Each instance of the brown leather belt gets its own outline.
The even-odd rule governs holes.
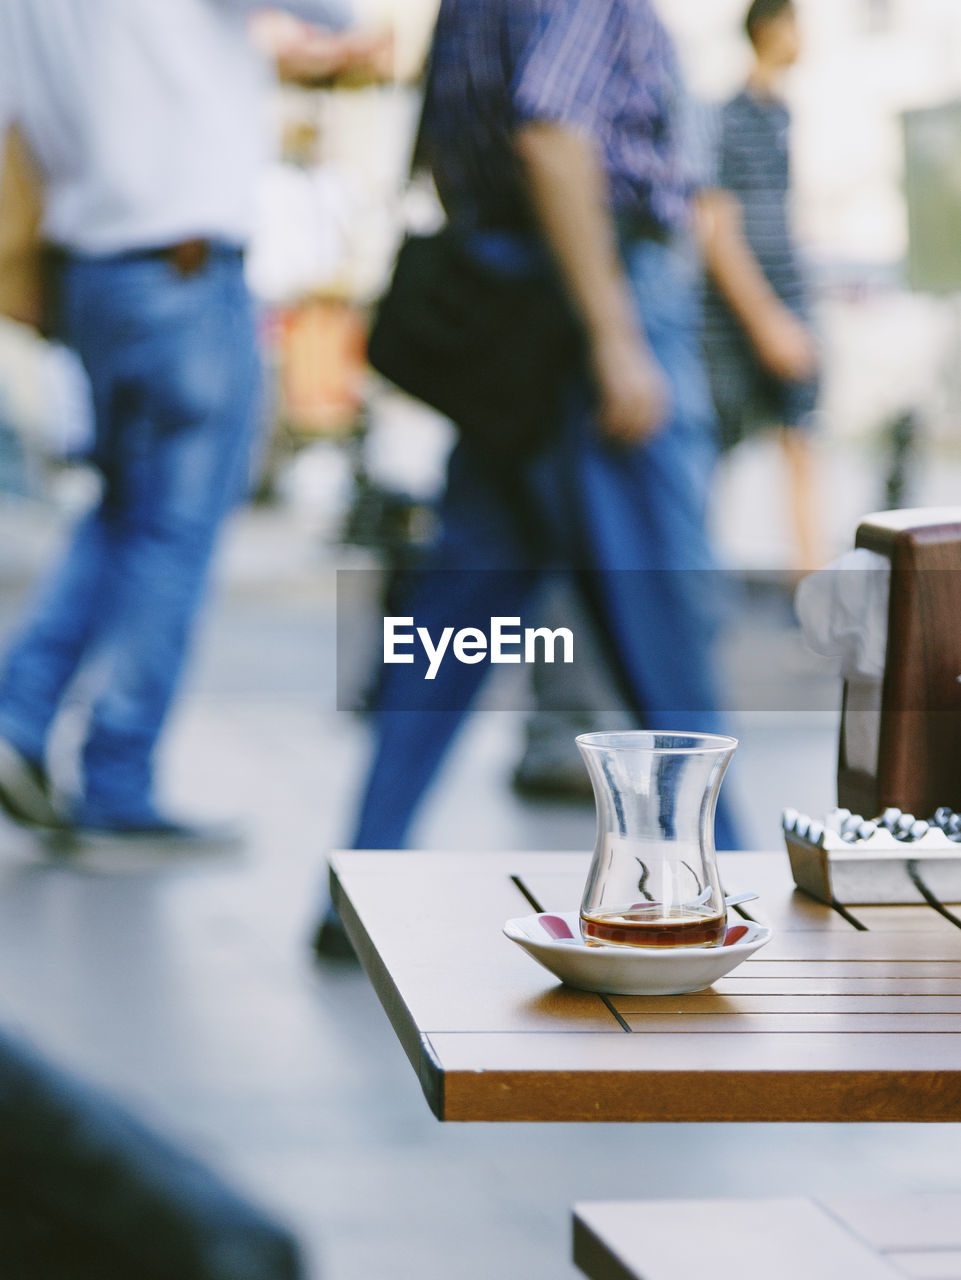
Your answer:
[[[241,247],[218,240],[192,238],[174,244],[155,248],[135,249],[103,257],[118,260],[161,260],[169,264],[183,280],[198,274],[213,258],[242,261],[245,253]],[[48,336],[57,336],[60,329],[60,282],[63,271],[75,256],[69,251],[59,246],[47,243],[43,247],[41,261],[43,289],[43,312],[41,332]],[[76,255],[79,260],[84,255]]]
[[[139,250],[132,250],[119,256],[131,259],[143,258],[150,259],[159,259],[170,264],[181,277],[187,278],[196,274],[205,268],[212,258],[226,256],[241,258],[244,251],[239,247],[229,245],[221,241],[199,238],[191,238],[169,245]]]
[[[181,276],[190,276],[201,270],[215,257],[244,258],[243,248],[223,241],[198,237],[188,239],[169,245],[126,250],[115,254],[102,255],[105,257],[132,261],[142,259],[162,260],[170,264]],[[74,255],[71,251],[49,243],[43,250],[52,268],[63,266],[75,256],[81,259],[87,256],[83,254]]]
[[[201,271],[215,255],[243,258],[243,251],[240,247],[228,245],[223,242],[201,238],[192,238],[171,245],[144,251],[139,255],[135,253],[129,256],[143,256],[160,258],[167,262],[183,277],[189,277]]]
[[[191,276],[204,268],[209,260],[211,251],[211,242],[205,239],[195,238],[182,241],[158,251],[164,260],[170,263],[181,276]]]

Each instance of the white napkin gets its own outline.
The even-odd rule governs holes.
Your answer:
[[[861,547],[845,554],[825,568],[802,579],[795,596],[795,610],[807,643],[816,653],[840,659],[840,673],[844,679],[883,679],[886,655],[890,574],[890,562],[886,557]]]
[[[879,744],[882,688],[886,656],[890,583],[890,562],[886,557],[861,547],[847,553],[822,570],[808,576],[800,583],[795,596],[795,608],[806,642],[816,653],[839,660],[840,675],[848,684],[843,753],[847,766],[873,774],[876,770]]]

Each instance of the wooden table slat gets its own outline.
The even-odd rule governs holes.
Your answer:
[[[961,1091],[961,1074],[958,1069],[958,1039],[955,1034],[890,1037],[873,1033],[809,1036],[800,1057],[796,1038],[785,1033],[743,1038],[694,1032],[682,1033],[668,1029],[656,1035],[632,1036],[616,1033],[599,1036],[568,1036],[566,1031],[530,1033],[430,1034],[433,1045],[441,1049],[452,1070],[477,1070],[478,1050],[482,1050],[485,1071],[540,1069],[553,1062],[559,1072],[635,1072],[639,1089],[645,1085],[645,1072],[667,1073],[692,1072],[702,1075],[706,1087],[715,1073],[733,1072],[756,1078],[744,1082],[761,1085],[760,1076],[777,1073],[815,1076],[821,1072],[890,1074],[935,1072],[957,1074],[959,1079],[940,1082]]]
[[[942,996],[961,999],[961,977],[887,976],[881,977],[817,976],[754,976],[754,965],[745,965],[733,974],[716,982],[713,989],[718,995],[733,996],[802,996],[870,996],[874,995],[935,997]]]
[[[769,994],[729,994],[709,990],[675,997],[613,996],[611,1000],[622,1015],[635,1014],[674,1016],[711,1014],[732,1016],[760,1014],[797,1015],[857,1015],[866,1013],[961,1015],[961,996],[927,995],[877,995],[859,991],[853,994],[787,994],[780,992]]]
[[[907,1033],[926,1034],[961,1034],[961,1015],[860,1012],[844,1016],[813,1013],[778,1013],[769,1014],[727,1015],[696,1014],[688,1018],[675,1017],[670,1025],[666,1020],[669,1015],[622,1013],[631,1031],[640,1034],[660,1034],[666,1031],[678,1034],[700,1034],[707,1033],[744,1035],[771,1034],[809,1034],[848,1035],[868,1033],[899,1035]]]
[[[851,906],[847,908],[849,914],[871,931],[889,931],[900,932],[913,929],[961,934],[961,929],[950,920],[928,905],[890,905],[886,906]]]
[[[961,977],[961,963],[953,960],[924,961],[912,960],[897,961],[821,960],[814,958],[802,960],[767,960],[767,947],[721,981],[726,982],[739,978],[754,980],[761,978],[810,978],[821,979],[840,978],[852,980],[869,979],[949,979],[954,981]]]
[[[762,953],[766,960],[871,961],[961,961],[961,930],[952,929],[948,931],[935,930],[862,932],[853,930],[847,933],[787,932],[776,933]]]

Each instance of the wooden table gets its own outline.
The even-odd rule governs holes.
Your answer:
[[[574,1208],[574,1261],[590,1280],[733,1280],[754,1276],[777,1280],[961,1280],[961,1195],[867,1197],[830,1197],[765,1200],[699,1200],[585,1204]]]
[[[720,855],[725,891],[756,889],[762,897],[744,909],[776,931],[769,945],[709,991],[678,997],[603,997],[565,988],[500,933],[504,920],[540,909],[556,911],[576,907],[588,866],[586,855],[564,853],[483,854],[350,852],[332,858],[333,899],[438,1119],[471,1121],[961,1121],[961,928],[930,906],[853,908],[844,913],[824,906],[793,889],[785,853]]]

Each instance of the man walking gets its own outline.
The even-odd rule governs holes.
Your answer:
[[[265,72],[246,35],[251,0],[43,0],[0,0],[0,135],[15,121],[37,161],[44,190],[44,234],[51,247],[55,330],[81,356],[91,381],[96,420],[95,464],[103,480],[100,500],[76,527],[64,558],[25,618],[0,671],[0,805],[22,823],[163,839],[203,838],[203,832],[176,822],[160,811],[153,797],[153,753],[177,687],[218,531],[228,510],[246,494],[258,408],[259,375],[253,311],[243,281],[243,258],[265,125],[261,91]],[[83,746],[83,793],[72,812],[62,815],[51,796],[44,765],[48,732],[70,682],[94,658],[102,677]],[[285,6],[303,17],[339,26],[346,18],[338,0],[290,0]]]
[[[703,590],[714,566],[704,529],[704,507],[715,458],[714,421],[699,355],[696,311],[689,270],[674,244],[687,228],[689,205],[678,135],[680,90],[671,43],[648,0],[443,0],[436,32],[423,128],[423,146],[453,229],[501,271],[550,251],[586,335],[587,376],[572,379],[567,410],[540,454],[505,467],[465,437],[451,458],[440,542],[421,592],[405,611],[429,631],[522,612],[543,569],[560,565],[571,570],[601,633],[607,659],[634,712],[650,728],[710,730],[718,721],[710,654],[712,618]],[[429,683],[418,663],[387,668],[377,720],[377,742],[353,840],[356,847],[398,848],[487,667],[449,662]],[[337,951],[336,921],[330,916],[317,940],[319,950]],[[718,830],[722,847],[737,842],[729,816],[722,810]]]

